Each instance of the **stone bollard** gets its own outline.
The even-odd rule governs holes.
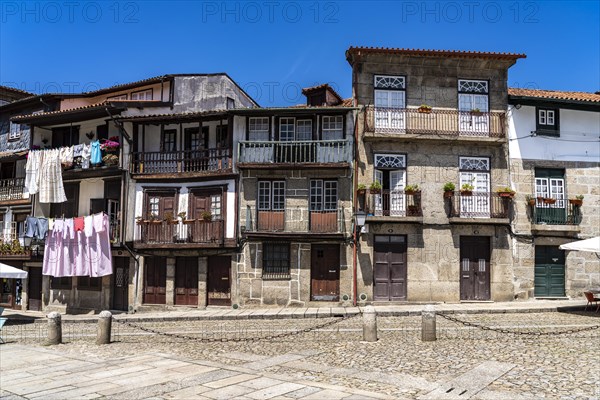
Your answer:
[[[98,325],[97,338],[96,342],[98,345],[105,344],[110,344],[111,340],[111,336],[112,316],[111,312],[104,310],[99,315]]]
[[[373,306],[366,306],[363,315],[363,340],[369,342],[374,342],[378,340],[377,335],[377,319],[375,310]]]
[[[48,321],[48,338],[47,345],[56,345],[62,343],[62,334],[61,317],[60,313],[56,312],[51,312],[47,315]]]
[[[422,330],[421,341],[436,341],[436,313],[433,305],[426,305],[422,313]]]

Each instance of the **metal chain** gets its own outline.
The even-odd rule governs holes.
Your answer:
[[[154,329],[141,326],[141,325],[113,318],[114,321],[120,324],[124,325],[150,333],[169,337],[173,337],[186,340],[192,340],[200,342],[245,342],[277,339],[306,333],[327,327],[359,316],[362,313],[359,313],[351,316],[337,317],[334,320],[308,328],[290,332],[287,332],[259,337],[254,337],[242,338],[238,337],[230,338],[206,338],[159,331]]]
[[[598,329],[600,328],[600,325],[589,326],[587,327],[575,329],[570,329],[562,331],[539,332],[521,331],[516,331],[507,329],[490,327],[477,324],[455,318],[448,315],[442,314],[437,314],[443,318],[453,322],[461,324],[465,326],[477,328],[483,330],[487,330],[502,333],[519,335],[538,336],[545,336],[567,334],[571,334],[586,331]]]

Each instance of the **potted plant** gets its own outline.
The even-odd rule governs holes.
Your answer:
[[[117,136],[113,136],[108,139],[101,144],[100,148],[106,152],[117,152],[120,146],[119,139]]]
[[[411,195],[415,194],[416,192],[420,192],[420,190],[419,186],[415,184],[416,185],[406,185],[404,189],[405,193]]]
[[[456,188],[454,183],[452,182],[448,182],[444,184],[443,188],[444,192],[444,196],[445,198],[449,198],[453,196],[455,189]]]
[[[162,223],[163,222],[159,219],[157,214],[156,213],[152,213],[150,216],[150,224],[154,224],[157,225]]]
[[[582,195],[578,195],[574,198],[576,199],[569,199],[569,203],[575,206],[581,206],[583,203],[584,196]]]
[[[462,196],[471,196],[474,189],[474,187],[472,184],[468,183],[464,183],[461,187],[461,189],[460,191]]]
[[[135,218],[136,222],[136,224],[141,225],[146,223],[149,221],[142,220],[144,219],[140,216],[136,216]]]
[[[366,185],[361,183],[357,185],[357,193],[358,195],[362,195],[366,193]]]
[[[424,113],[427,114],[431,113],[432,109],[432,107],[426,104],[421,104],[418,109],[419,114],[420,113]]]
[[[471,109],[470,113],[472,114],[470,115],[476,116],[480,116],[484,113],[478,108],[473,108],[474,109]]]
[[[172,212],[166,212],[164,215],[164,221],[168,223],[173,225],[178,224],[178,221],[174,216]]]
[[[508,186],[497,190],[497,192],[500,197],[507,198],[512,198],[515,196],[516,192],[509,187]]]
[[[526,200],[527,204],[531,206],[535,206],[536,202],[536,198],[530,195],[526,195]]]
[[[543,203],[546,204],[555,204],[557,199],[553,198],[543,198]]]
[[[213,217],[211,212],[209,211],[203,211],[200,216],[202,221],[208,222],[212,221],[212,217]]]
[[[178,216],[182,221],[185,220],[186,214],[186,212],[184,211],[181,212],[180,213],[179,211]]]
[[[382,187],[381,183],[378,181],[374,181],[370,186],[370,188],[369,189],[371,194],[377,194],[381,193]]]

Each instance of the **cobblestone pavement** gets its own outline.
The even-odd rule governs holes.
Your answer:
[[[96,324],[86,323],[63,323],[65,345],[43,347],[44,323],[4,327],[3,336],[9,343],[0,347],[0,396],[8,398],[151,398],[330,399],[406,398],[411,399],[599,399],[600,383],[597,372],[600,358],[600,314],[589,312],[558,313],[545,312],[521,314],[452,314],[458,320],[493,329],[487,330],[437,317],[438,341],[423,343],[420,339],[420,316],[378,317],[379,341],[372,343],[362,342],[361,316],[342,320],[330,317],[297,319],[139,322],[131,326],[113,322],[114,343],[102,346],[95,345]],[[138,329],[138,327],[175,335],[157,335]],[[286,333],[278,339],[246,340],[252,338],[265,338]],[[326,327],[312,329],[330,322]]]

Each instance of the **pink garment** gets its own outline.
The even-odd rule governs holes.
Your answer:
[[[59,219],[55,220],[54,228],[47,237],[43,263],[43,274],[56,277],[77,276],[84,276],[99,277],[112,274],[112,259],[109,232],[109,220],[107,215],[100,214],[97,222],[94,215],[94,227],[91,237],[87,237],[83,231],[74,232],[72,219],[65,220]]]
[[[82,217],[76,217],[73,219],[75,233],[76,232],[80,232],[84,230],[84,218]]]

